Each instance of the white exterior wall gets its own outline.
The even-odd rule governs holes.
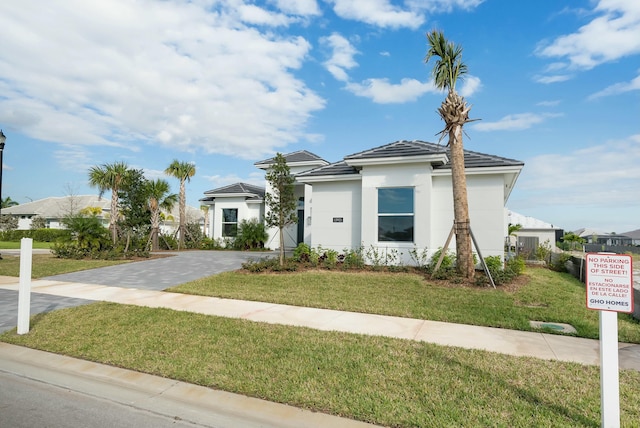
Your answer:
[[[374,166],[367,166],[362,169],[362,223],[361,228],[362,242],[365,252],[372,247],[377,248],[381,253],[396,250],[401,258],[403,264],[411,264],[412,261],[409,252],[415,248],[419,251],[429,247],[431,235],[430,220],[432,201],[432,178],[430,165],[422,163],[423,164],[409,164]],[[414,187],[414,242],[378,242],[378,189],[390,187]]]
[[[222,222],[223,218],[222,213],[222,209],[238,209],[238,224],[243,220],[248,220],[255,218],[262,222],[262,204],[256,203],[248,203],[244,197],[239,197],[235,198],[221,198],[216,201],[214,205],[210,207],[209,211],[210,219],[210,224],[209,226],[211,231],[210,236],[213,239],[225,239],[222,235]]]
[[[311,220],[311,247],[315,248],[319,246],[341,252],[345,249],[355,249],[361,245],[361,184],[359,180],[349,181],[319,182],[313,184],[313,206]],[[334,222],[334,218],[343,220],[341,222]]]
[[[486,175],[467,175],[467,193],[469,205],[469,214],[471,228],[480,248],[483,257],[492,256],[498,256],[503,257],[504,249],[505,226],[504,211],[504,176],[500,174],[490,174]],[[432,238],[430,250],[436,250],[444,245],[453,225],[453,203],[451,175],[437,175],[433,180]],[[455,252],[455,237],[448,248]]]
[[[307,189],[308,185],[297,183],[295,183],[294,195],[296,202],[301,197],[305,198],[305,208],[304,220],[309,218],[310,203],[307,202],[311,195],[311,191]],[[293,224],[284,228],[285,249],[295,248],[297,245],[297,224]],[[267,229],[269,237],[264,247],[274,250],[280,248],[279,229],[276,227],[272,227]],[[307,225],[305,225],[304,242],[311,241],[310,232]],[[272,188],[269,182],[266,182],[265,193],[271,193]],[[265,216],[268,209],[265,205]],[[297,215],[298,208],[296,208],[295,215]]]

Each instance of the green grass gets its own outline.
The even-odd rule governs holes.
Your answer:
[[[21,249],[21,241],[0,241],[0,251],[3,249]],[[50,249],[53,243],[49,242],[44,242],[32,241],[32,248],[37,249]]]
[[[32,278],[40,278],[60,274],[90,269],[109,266],[130,262],[129,260],[76,260],[55,258],[52,254],[33,254],[32,259]],[[5,254],[0,262],[0,276],[10,276],[19,277],[20,273],[20,257]]]
[[[598,311],[586,310],[584,285],[569,274],[563,274],[540,268],[529,268],[526,273],[528,283],[512,291],[508,288],[487,288],[443,287],[429,284],[422,276],[414,274],[349,273],[341,272],[312,271],[283,274],[248,274],[231,272],[213,276],[174,287],[170,291],[228,298],[389,315],[422,319],[522,330],[531,330],[529,320],[572,324],[578,332],[577,337],[598,338],[599,332]],[[625,342],[640,343],[640,323],[629,314],[619,314],[619,340]]]
[[[33,320],[30,334],[19,336],[10,331],[0,337],[3,341],[123,367],[201,385],[392,427],[466,427],[489,426],[519,427],[542,426],[565,427],[600,427],[599,367],[548,361],[392,339],[257,323],[162,309],[154,309],[106,303],[99,303],[37,315]],[[620,379],[622,427],[634,427],[640,419],[640,372],[621,370]]]

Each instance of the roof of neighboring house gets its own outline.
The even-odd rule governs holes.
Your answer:
[[[635,240],[640,239],[640,229],[638,229],[631,231],[622,233],[622,235],[627,236]]]
[[[30,202],[2,209],[2,214],[23,215],[37,215],[46,218],[59,218],[71,213],[75,213],[87,207],[99,207],[104,211],[110,211],[110,199],[105,198],[101,198],[97,195],[84,195],[74,196],[55,197],[51,197]]]
[[[621,234],[615,233],[607,233],[600,230],[586,228],[582,228],[572,232],[582,238],[593,236],[603,237],[615,237],[632,238],[625,233]]]
[[[235,183],[230,185],[211,190],[205,192],[206,197],[201,199],[202,202],[211,201],[218,197],[232,197],[243,196],[247,198],[247,200],[260,200],[264,198],[265,190],[263,187],[258,186],[246,183]]]
[[[304,150],[298,151],[283,155],[288,165],[295,164],[314,164],[319,166],[328,164],[328,162],[317,155],[308,151]],[[266,169],[275,162],[275,157],[267,159],[254,163],[255,166],[262,169]]]
[[[434,169],[450,169],[451,167],[448,161],[448,154],[449,150],[446,146],[417,140],[411,141],[402,140],[347,156],[341,161],[298,174],[299,177],[307,177],[331,175],[339,175],[358,174],[358,168],[349,165],[350,162],[361,160],[391,158],[405,158],[441,155],[442,160],[433,164]],[[514,166],[524,166],[523,162],[502,157],[465,150],[465,168],[474,168]]]
[[[521,214],[509,210],[507,215],[509,224],[515,225],[520,224],[523,229],[558,229],[551,224],[535,218],[529,216],[525,216]]]

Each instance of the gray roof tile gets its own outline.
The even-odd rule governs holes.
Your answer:
[[[448,154],[449,150],[447,146],[416,140],[411,141],[402,140],[346,156],[344,160],[311,170],[297,175],[301,178],[319,176],[358,174],[358,169],[348,165],[347,162],[351,160],[421,156],[439,154]],[[495,167],[514,166],[523,166],[523,162],[498,156],[465,150],[465,168],[472,168]],[[445,164],[434,165],[434,169],[451,169],[450,163]]]
[[[293,152],[288,154],[284,154],[285,159],[288,164],[307,162],[312,162],[316,161],[321,162],[327,162],[317,155],[308,151],[304,150],[299,151]],[[254,163],[255,166],[261,166],[259,165],[267,166],[273,164],[276,158],[274,157]]]
[[[212,201],[215,197],[214,195],[220,196],[221,195],[242,194],[247,195],[248,199],[262,199],[265,193],[265,189],[259,186],[246,183],[236,183],[211,190],[205,192],[205,198],[199,200],[201,201]]]

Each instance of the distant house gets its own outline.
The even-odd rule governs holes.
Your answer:
[[[430,255],[443,246],[453,226],[453,210],[451,172],[447,147],[427,142],[403,140],[350,155],[335,163],[330,163],[307,151],[294,152],[284,156],[296,180],[296,196],[298,200],[298,224],[286,228],[284,247],[290,249],[302,241],[311,246],[340,251],[362,248],[384,253],[395,252],[403,263],[412,263],[409,254],[413,249],[426,250]],[[465,161],[471,226],[483,256],[504,255],[504,238],[507,234],[505,205],[524,164],[520,161],[465,150]],[[264,208],[249,209],[250,202],[262,205],[262,188],[244,189],[250,192],[232,192],[228,195],[228,189],[220,188],[206,192],[201,202],[212,206],[220,204],[209,213],[212,226],[211,237],[218,237],[216,230],[223,232],[229,220],[239,221],[253,217],[263,219]],[[274,230],[270,232],[268,247],[277,248],[281,245]],[[273,158],[255,163],[258,168],[265,170],[273,163]],[[238,189],[242,182],[228,187]]]
[[[554,225],[532,217],[523,215],[507,209],[507,225],[519,225],[522,227],[511,235],[506,238],[510,248],[517,249],[518,253],[529,254],[533,254],[538,246],[547,243],[553,251],[557,248],[555,244],[560,241],[564,234],[564,230],[560,228],[554,227]]]
[[[45,219],[45,227],[55,229],[65,228],[62,222],[65,216],[78,213],[89,208],[93,208],[98,212],[97,216],[107,228],[109,224],[111,199],[96,195],[62,196],[60,197],[51,197],[1,209],[2,215],[11,215],[18,218],[18,230],[27,230],[31,228],[31,224],[34,217],[41,217]],[[178,226],[178,208],[177,203],[171,213],[164,213],[164,219],[160,225],[161,232],[169,234],[175,232]],[[197,222],[202,226],[204,218],[202,211],[197,208],[186,206],[187,222]]]
[[[622,235],[626,236],[632,239],[632,245],[636,246],[640,246],[640,229],[638,229],[631,231],[622,233]]]
[[[610,233],[605,233],[592,229],[583,228],[576,231],[574,233],[584,239],[586,244],[596,244],[608,246],[629,246],[633,245],[633,239],[630,237],[622,234]]]
[[[83,195],[77,196],[73,196],[55,197],[51,197],[22,204],[2,209],[2,215],[12,215],[18,219],[18,230],[27,230],[31,228],[32,219],[37,216],[45,219],[45,227],[57,229],[65,227],[62,224],[62,219],[66,216],[87,208],[95,208],[99,209],[98,218],[102,219],[105,226],[108,225],[110,210],[110,200],[106,198],[101,198],[96,195]]]

